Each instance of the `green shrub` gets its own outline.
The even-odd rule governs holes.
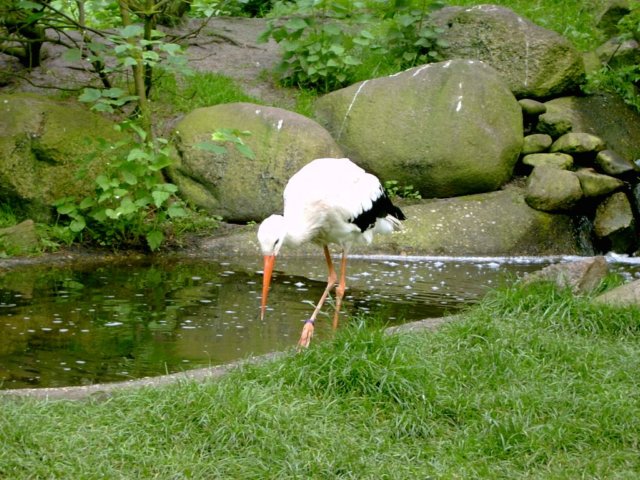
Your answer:
[[[56,201],[55,206],[60,217],[61,226],[67,230],[73,239],[79,239],[114,248],[133,247],[157,250],[164,239],[163,225],[166,220],[186,215],[183,203],[176,197],[177,187],[164,181],[161,171],[171,164],[167,143],[165,139],[148,140],[144,131],[133,123],[124,123],[126,127],[133,129],[138,136],[139,142],[119,145],[126,153],[112,162],[106,172],[98,176],[95,181],[95,194],[81,199],[66,197]]]
[[[377,72],[389,73],[438,59],[437,48],[439,31],[428,23],[428,12],[441,6],[440,2],[423,1],[415,8],[411,2],[395,1],[392,7],[383,2],[371,2],[365,10],[363,2],[339,2],[299,0],[286,21],[272,20],[258,40],[265,41],[272,37],[282,48],[282,61],[275,70],[282,84],[314,89],[324,93],[372,76]]]

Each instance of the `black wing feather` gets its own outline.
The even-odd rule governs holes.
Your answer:
[[[370,209],[364,211],[355,217],[350,219],[349,221],[357,226],[363,232],[373,227],[375,224],[378,218],[383,218],[390,215],[400,220],[405,220],[406,218],[402,211],[392,203],[387,194],[382,189],[379,196],[373,201]]]

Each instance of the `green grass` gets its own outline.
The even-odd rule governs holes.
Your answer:
[[[599,307],[544,285],[525,288],[510,287],[491,294],[477,307],[438,332],[387,336],[378,328],[364,328],[360,321],[341,331],[333,341],[313,345],[308,351],[256,366],[247,366],[220,380],[204,383],[186,382],[175,386],[120,393],[109,399],[79,402],[1,399],[3,414],[0,418],[0,478],[31,478],[355,478],[360,479],[495,478],[637,478],[640,473],[637,427],[640,410],[638,387],[640,379],[640,310]]]
[[[227,103],[242,102],[262,103],[257,99],[246,94],[234,80],[221,74],[196,72],[192,76],[178,77],[170,73],[163,72],[157,79],[157,83],[154,87],[155,91],[155,100],[162,103],[170,104],[173,110],[179,112],[188,112],[197,108]]]

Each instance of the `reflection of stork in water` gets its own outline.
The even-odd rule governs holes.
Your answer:
[[[322,245],[329,272],[327,286],[310,318],[305,323],[298,346],[307,347],[312,337],[316,317],[332,288],[336,286],[336,301],[333,328],[337,328],[340,309],[345,290],[347,252],[352,245],[360,243],[370,244],[375,233],[388,233],[400,228],[405,217],[401,210],[392,204],[378,179],[373,175],[366,172],[348,159],[323,158],[312,161],[292,176],[284,190],[284,215],[272,215],[263,221],[258,230],[258,238],[264,258],[261,318],[264,318],[270,282],[275,260],[283,244],[298,245],[310,241]],[[342,249],[341,269],[339,282],[333,265],[328,247],[328,243],[337,243]]]

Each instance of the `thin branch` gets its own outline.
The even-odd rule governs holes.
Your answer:
[[[7,72],[6,74],[11,77],[20,79],[24,81],[37,88],[57,90],[69,92],[78,92],[83,91],[84,87],[69,88],[58,86],[48,85],[42,85],[38,84],[33,81],[28,77],[12,72]]]

